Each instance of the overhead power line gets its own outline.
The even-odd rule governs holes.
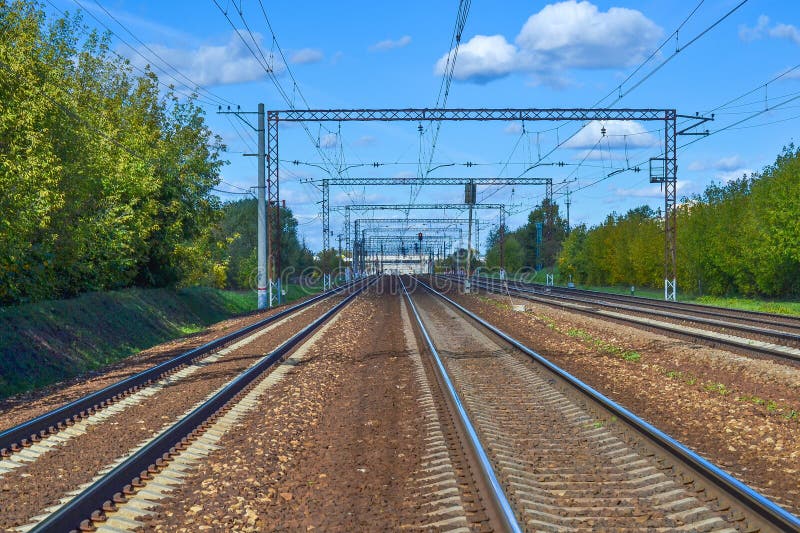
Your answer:
[[[101,20],[90,11],[86,10],[81,4],[75,2],[81,10],[87,13],[99,24],[105,28],[108,32],[116,37],[121,42],[146,61],[150,62],[149,58],[141,54],[138,49],[133,47],[112,30]],[[209,106],[218,105],[218,102],[206,99],[199,95],[195,95],[183,91],[168,84],[156,77],[158,84],[188,99],[192,99],[196,96],[198,102]],[[130,67],[144,75],[147,75],[147,71],[131,62],[129,58],[122,55],[112,49],[111,54],[130,65]],[[46,0],[53,10],[65,17],[67,13],[61,9],[51,0]],[[84,30],[81,35],[87,35]]]
[[[592,108],[596,107],[614,94],[618,95],[607,107],[613,106],[639,87],[664,67],[681,52],[685,50],[706,35],[750,0],[742,0],[735,6],[719,17],[689,40],[683,47],[676,45],[675,51],[664,59],[631,86],[623,92],[624,85],[628,82],[668,44],[673,38],[677,40],[680,31],[695,14],[705,0],[701,0],[675,30],[641,63],[634,70],[626,79],[605,96],[593,104]],[[580,128],[562,140],[558,140],[555,146],[538,159],[538,163],[546,159],[578,134],[584,128]],[[519,178],[530,170],[533,166],[520,174]],[[695,142],[704,137],[698,137],[688,144]],[[565,124],[561,124],[555,128],[557,130]]]

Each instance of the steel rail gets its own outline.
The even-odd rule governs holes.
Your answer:
[[[596,300],[589,296],[583,297],[560,292],[547,294],[534,292],[533,288],[526,288],[516,285],[510,285],[510,289],[520,293],[537,296],[541,299],[553,298],[603,307],[660,316],[673,319],[690,321],[702,324],[728,328],[800,343],[800,334],[745,324],[727,322],[716,318],[706,318],[680,313],[666,313],[655,309],[664,308],[674,311],[680,311],[681,307],[673,307],[653,305],[648,309],[635,306],[640,303],[623,300],[611,299],[612,301],[628,303],[611,303],[607,301]],[[474,279],[477,283],[481,283],[485,286],[489,285],[494,289],[496,280],[484,278]],[[723,314],[718,316],[737,319]],[[737,320],[745,321],[749,319],[742,317]],[[711,312],[703,312],[703,314],[714,314]]]
[[[273,365],[320,326],[376,281],[372,279],[267,355],[262,360],[243,372],[208,400],[165,431],[78,495],[30,530],[34,532],[67,531],[78,529],[82,521],[89,518],[93,512],[99,510],[105,501],[112,500],[114,494],[121,491],[123,487],[150,467],[181,440],[208,419]]]
[[[504,529],[508,531],[518,532],[522,531],[512,508],[498,480],[491,462],[482,445],[480,439],[450,378],[412,299],[401,278],[399,278],[404,294],[435,363],[434,367],[440,379],[444,385],[444,390],[455,408],[458,421],[462,427],[468,439],[467,445],[475,455],[479,468],[479,474],[490,489],[488,497]]]
[[[325,292],[236,331],[207,343],[111,385],[38,416],[30,420],[0,432],[0,450],[4,449],[9,450],[12,445],[19,444],[25,439],[34,441],[47,435],[50,428],[78,416],[80,412],[103,407],[104,403],[116,395],[127,392],[134,388],[144,385],[163,374],[184,364],[198,357],[217,350],[228,344],[292,313],[319,301],[335,295],[353,286],[357,281]]]
[[[745,505],[749,511],[780,531],[800,531],[800,519],[782,508],[679,442],[607,397],[501,330],[418,279],[419,284],[492,333],[524,353],[621,420],[625,421],[630,427],[702,476],[711,481],[733,500]]]
[[[535,295],[527,294],[523,291],[512,287],[509,291],[510,295],[528,300],[600,317],[607,319],[640,326],[670,333],[683,338],[700,339],[716,344],[729,346],[741,350],[758,353],[793,361],[800,361],[800,350],[790,346],[762,341],[695,328],[688,330],[678,324],[661,321],[657,322],[649,319],[621,313],[615,316],[612,312],[582,306],[578,304],[549,299]],[[478,282],[475,286],[493,292],[482,282]],[[504,294],[498,289],[493,289],[496,294]],[[727,324],[729,328],[736,328],[736,324]],[[458,279],[459,284],[464,280]]]
[[[506,280],[516,284],[531,287],[537,287],[548,288],[561,294],[575,293],[613,301],[634,302],[655,307],[674,309],[694,309],[699,313],[717,316],[728,316],[732,318],[766,324],[776,324],[776,320],[787,321],[781,326],[800,329],[800,317],[767,312],[728,308],[722,308],[710,305],[691,302],[674,302],[621,294],[606,293],[599,291],[586,289],[568,288],[561,286],[548,286],[538,283],[515,280]],[[483,279],[493,279],[486,276],[479,276]]]

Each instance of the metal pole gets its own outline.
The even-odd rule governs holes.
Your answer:
[[[505,259],[504,255],[505,239],[505,221],[504,210],[505,209],[501,208],[500,218],[499,239],[499,252],[500,268],[503,269],[505,268]]]
[[[468,225],[467,253],[466,275],[466,279],[464,285],[465,292],[470,292],[471,266],[471,248],[473,207],[471,203],[469,208]]]
[[[264,103],[259,103],[258,108],[258,157],[257,215],[258,219],[257,228],[257,309],[263,309],[272,304],[272,285],[268,277],[267,266],[267,224],[266,201],[265,172],[265,126]]]
[[[342,236],[340,233],[338,236],[338,264],[337,279],[340,274],[341,276],[342,266]]]

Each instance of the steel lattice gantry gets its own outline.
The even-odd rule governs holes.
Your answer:
[[[332,210],[345,212],[346,249],[350,250],[351,243],[350,238],[350,211],[391,210],[399,211],[410,210],[450,210],[454,209],[465,210],[469,209],[469,204],[436,203],[438,204],[368,204],[337,206]],[[505,204],[473,204],[472,209],[498,209],[500,212],[500,220],[501,228],[505,220]]]
[[[675,109],[548,108],[500,108],[444,109],[416,108],[396,109],[376,109],[272,110],[267,113],[268,148],[267,153],[268,174],[267,179],[268,205],[279,206],[279,182],[278,131],[280,122],[305,122],[434,121],[572,121],[580,122],[597,121],[645,121],[662,122],[664,126],[664,150],[662,158],[654,158],[663,161],[663,171],[654,176],[651,167],[651,181],[663,184],[665,197],[665,299],[675,300],[676,296],[677,259],[676,254],[676,215],[675,211],[677,183],[677,113]],[[280,227],[279,209],[275,209],[269,219],[270,235]],[[279,230],[274,236],[278,250],[280,235]],[[276,262],[276,270],[280,271],[279,258]]]

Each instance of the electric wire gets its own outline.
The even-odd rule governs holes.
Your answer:
[[[206,93],[211,100],[229,104],[233,103],[222,97],[203,87],[191,79],[162,57],[118,20],[116,17],[97,0],[94,0],[95,4],[110,18],[115,22],[128,34],[137,42],[142,46],[177,75],[188,82],[187,87]],[[133,51],[140,55],[147,60],[140,52],[123,40],[106,25],[100,21],[91,13],[89,14],[121,40]],[[88,12],[82,5],[79,0],[72,0],[83,9]],[[170,75],[171,78],[178,81],[174,76]]]

